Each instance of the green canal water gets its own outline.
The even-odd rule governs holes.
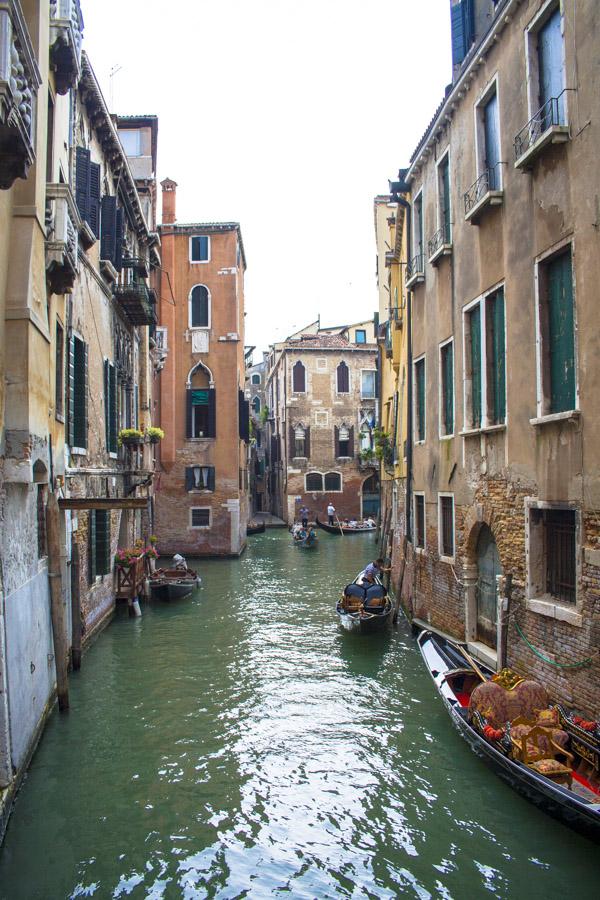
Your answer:
[[[71,712],[52,716],[16,804],[0,856],[0,897],[15,900],[39,898],[338,898],[438,897],[443,898],[599,898],[598,850],[593,844],[546,816],[498,780],[471,752],[448,720],[405,624],[387,636],[358,637],[340,631],[333,611],[338,588],[375,554],[372,537],[340,538],[322,534],[316,553],[293,548],[285,530],[253,537],[242,560],[199,562],[204,586],[189,600],[171,605],[145,605],[142,619],[130,620],[122,610],[84,658],[82,671],[71,678]]]

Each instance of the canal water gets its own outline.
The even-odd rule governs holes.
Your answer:
[[[82,671],[71,678],[71,713],[52,716],[16,804],[0,856],[0,897],[15,900],[85,897],[106,898],[389,898],[401,896],[424,898],[599,898],[598,853],[594,845],[545,815],[504,785],[474,756],[451,725],[404,623],[387,636],[358,637],[340,631],[333,611],[338,588],[375,554],[371,536],[339,538],[322,533],[315,553],[294,548],[286,531],[272,530],[249,539],[249,549],[240,560],[199,562],[204,584],[190,601],[144,606],[142,619],[130,620],[122,609],[84,658]]]

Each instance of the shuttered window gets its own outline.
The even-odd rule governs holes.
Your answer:
[[[64,411],[64,330],[61,324],[57,320],[56,324],[55,337],[56,342],[55,351],[55,415],[62,418]]]
[[[465,58],[475,38],[474,25],[474,0],[458,0],[460,1],[451,7],[451,29],[452,51],[452,60],[453,66],[460,65]]]
[[[423,357],[415,362],[414,366],[415,380],[415,435],[417,441],[422,442],[425,440],[426,430],[425,388],[425,358]]]
[[[89,510],[89,577],[91,583],[98,576],[111,573],[111,549],[110,510]]]
[[[116,256],[117,224],[117,208],[116,197],[106,195],[102,197],[101,206],[101,245],[100,255],[102,259],[108,260],[113,264]]]
[[[70,342],[69,351],[69,443],[72,448],[87,449],[88,414],[88,345],[77,337],[72,335]]]
[[[337,393],[349,393],[349,372],[347,364],[342,361],[337,368]]]
[[[442,435],[452,435],[454,432],[454,374],[453,343],[451,340],[440,348],[441,392],[441,426],[440,430]]]
[[[570,251],[550,261],[546,267],[547,334],[545,343],[548,349],[548,372],[549,376],[550,412],[555,413],[574,409],[576,405],[574,323],[574,312],[571,255]]]
[[[215,491],[215,466],[207,466],[199,464],[200,465],[186,467],[185,472],[185,490],[189,492]]]
[[[418,548],[425,549],[425,497],[421,494],[415,494],[414,498],[415,520],[415,546]]]
[[[451,496],[439,496],[439,521],[438,525],[439,533],[439,549],[440,555],[447,557],[454,557],[454,498]]]
[[[97,239],[100,233],[100,166],[91,161],[90,151],[81,147],[76,147],[75,198],[81,218],[87,222]]]
[[[210,259],[210,237],[206,235],[198,235],[190,237],[190,258],[191,262],[208,262]]]
[[[440,223],[444,230],[444,235],[443,242],[448,244],[451,240],[451,218],[450,195],[449,164],[449,158],[447,154],[440,164],[438,173],[439,181],[439,201]]]
[[[186,437],[191,438],[216,438],[216,397],[215,388],[201,389],[187,388],[186,393]]]
[[[487,358],[486,362],[488,393],[488,420],[493,424],[500,424],[505,422],[506,416],[506,384],[504,292],[502,288],[486,298],[486,322],[487,340],[486,344]]]
[[[250,440],[250,424],[249,403],[243,390],[239,389],[238,392],[238,409],[239,431],[239,438],[248,444]]]
[[[481,310],[478,304],[468,314],[470,361],[470,369],[471,399],[469,412],[470,416],[470,427],[477,428],[481,427],[482,413],[481,340]]]
[[[306,393],[306,372],[303,363],[299,361],[294,364],[292,371],[292,389],[294,393]]]
[[[115,365],[105,359],[104,366],[104,390],[105,412],[105,427],[106,445],[108,452],[117,453],[117,379]]]

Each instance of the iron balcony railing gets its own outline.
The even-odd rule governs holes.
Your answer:
[[[148,263],[146,259],[142,257],[124,257],[122,261],[122,267],[126,269],[132,269],[144,277],[148,277]]]
[[[515,161],[526,153],[547,130],[553,126],[565,126],[563,94],[570,89],[566,88],[556,97],[552,97],[544,104],[518,133],[514,140],[514,147]]]
[[[406,270],[406,279],[407,281],[416,276],[420,275],[424,275],[424,253],[418,253],[407,263]]]
[[[114,296],[130,323],[134,325],[150,325],[156,323],[155,311],[149,295],[149,289],[145,283],[134,281],[128,284],[117,285],[113,288]]]
[[[445,223],[434,233],[434,234],[428,241],[428,254],[430,258],[441,249],[445,245],[449,245],[451,242],[450,225]]]
[[[493,167],[486,169],[464,194],[464,203],[465,215],[467,215],[488,192],[501,190],[501,186],[500,167],[502,163],[498,161]]]

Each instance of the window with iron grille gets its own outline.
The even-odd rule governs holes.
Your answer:
[[[454,555],[454,499],[452,495],[439,495],[439,551],[441,556],[452,558]]]
[[[421,549],[425,549],[425,499],[424,495],[415,493],[414,498],[415,522],[415,546]]]
[[[577,534],[577,524],[576,511],[572,509],[556,508],[530,508],[529,527],[529,593],[534,598],[547,598],[571,605],[576,602],[577,560],[576,538]]]
[[[324,491],[331,491],[338,492],[342,490],[341,477],[339,473],[334,472],[330,472],[325,474],[324,481]]]
[[[309,492],[321,492],[323,489],[323,477],[321,473],[312,472],[307,474],[305,479],[306,491]]]
[[[196,507],[190,509],[190,526],[193,528],[209,528],[210,524],[211,512],[210,508],[202,508]]]

